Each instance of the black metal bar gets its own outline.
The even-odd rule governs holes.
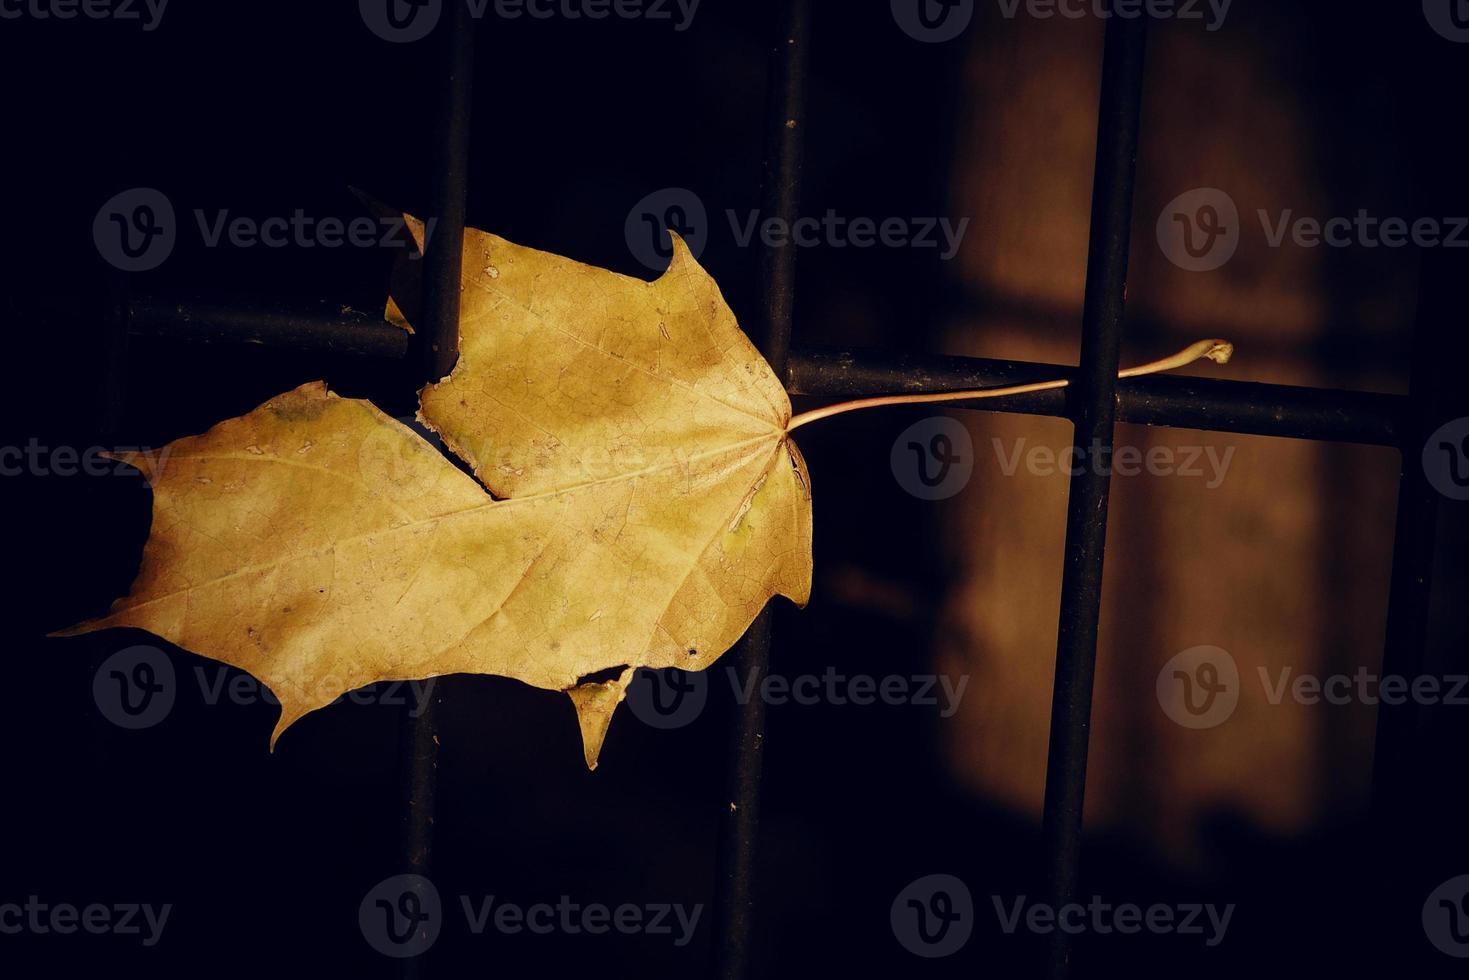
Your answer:
[[[463,234],[466,222],[473,63],[473,20],[467,2],[448,3],[438,30],[443,45],[441,89],[437,94],[438,113],[433,144],[436,148],[429,212],[438,219],[434,234],[429,237],[425,247],[424,308],[421,357],[426,381],[436,381],[450,373],[457,359]]]
[[[714,956],[714,975],[721,980],[740,980],[751,975],[749,951],[754,912],[753,879],[759,823],[760,786],[763,764],[765,708],[762,698],[756,696],[737,706],[730,744],[727,783],[727,806],[720,814],[716,874]],[[768,673],[772,640],[771,608],[767,606],[751,625],[734,653],[737,672],[757,691]]]
[[[1469,668],[1469,650],[1462,641],[1463,599],[1464,503],[1445,497],[1457,482],[1458,448],[1432,437],[1442,424],[1469,415],[1469,391],[1463,383],[1463,366],[1469,355],[1469,337],[1461,327],[1465,305],[1463,285],[1469,273],[1469,256],[1462,248],[1420,248],[1420,277],[1412,342],[1411,411],[1401,433],[1400,476],[1381,676],[1406,678],[1415,692],[1420,677],[1442,683]],[[1467,852],[1462,831],[1465,810],[1464,711],[1448,698],[1378,698],[1371,787],[1372,823],[1369,847],[1376,852],[1372,922],[1383,924],[1382,939],[1388,948],[1413,950],[1424,924],[1414,912],[1429,888],[1463,869]],[[1432,99],[1413,102],[1404,123],[1414,161],[1415,211],[1424,214],[1463,214],[1469,211],[1469,187],[1463,176],[1465,153],[1461,129],[1440,126],[1441,107]],[[1408,84],[1416,91],[1437,92],[1460,82],[1466,69],[1463,53],[1421,38]]]
[[[1402,434],[1401,464],[1382,675],[1416,678],[1423,672],[1427,634],[1438,495],[1427,479],[1421,456],[1423,444],[1442,420],[1437,416],[1434,394],[1437,360],[1444,348],[1431,331],[1434,318],[1444,300],[1447,283],[1431,282],[1437,262],[1425,257],[1412,368],[1412,415]],[[1410,698],[1397,705],[1385,701],[1378,705],[1372,784],[1373,808],[1384,819],[1411,799],[1410,786],[1416,710]]]
[[[766,142],[762,176],[763,213],[793,222],[798,216],[805,123],[805,79],[810,17],[810,0],[781,0],[779,29],[771,56]],[[761,282],[765,313],[764,331],[759,346],[778,377],[783,375],[791,344],[797,247],[791,241],[763,248],[761,255]]]
[[[1118,422],[1396,447],[1412,408],[1407,397],[1391,394],[1161,375],[1126,380],[1118,384]],[[276,312],[154,300],[131,303],[128,314],[132,334],[205,342],[248,343],[394,359],[406,357],[410,343],[407,333],[377,316]],[[797,349],[788,351],[786,382],[791,393],[844,399],[873,395],[932,393],[1076,377],[1075,367],[1013,360],[841,350]],[[1071,418],[1076,388],[953,403],[949,407]]]
[[[321,350],[372,357],[401,358],[407,353],[410,338],[406,331],[383,320],[381,315],[326,313],[317,314],[287,310],[241,309],[218,304],[137,300],[128,305],[129,329],[135,334],[201,342],[243,343],[306,350]]]
[[[1438,525],[1441,495],[1430,483],[1423,462],[1425,445],[1439,425],[1465,413],[1467,400],[1462,386],[1462,368],[1469,346],[1462,331],[1452,327],[1463,311],[1462,283],[1469,270],[1469,259],[1456,250],[1438,249],[1422,251],[1410,386],[1411,410],[1401,433],[1401,464],[1382,675],[1416,679],[1425,673],[1435,550],[1439,542]],[[1415,802],[1423,798],[1418,773],[1433,772],[1433,764],[1425,754],[1418,723],[1428,709],[1409,697],[1398,703],[1384,698],[1378,706],[1372,782],[1372,809],[1385,834],[1406,837],[1419,815]],[[1431,181],[1439,195],[1424,202],[1427,207],[1469,208],[1462,185],[1460,156],[1444,153],[1446,173]]]
[[[457,360],[463,237],[466,215],[473,65],[473,23],[467,3],[448,3],[438,28],[443,72],[437,97],[430,213],[438,222],[425,246],[423,291],[423,325],[418,337],[423,381],[434,382],[449,374]],[[426,875],[431,867],[439,743],[437,722],[444,687],[441,683],[415,719],[409,715],[403,721],[400,762],[405,795],[402,854],[405,871]],[[404,959],[404,975],[423,976],[422,957]]]
[[[1117,388],[1118,422],[1395,447],[1410,406],[1406,396],[1176,376],[1157,375],[1119,381]],[[787,374],[792,393],[847,399],[876,395],[929,393],[1002,386],[1077,377],[1076,368],[1030,362],[921,355],[892,355],[869,352],[798,350],[792,353]],[[1071,418],[1078,387],[946,404],[951,407]]]
[[[1110,456],[1116,412],[1116,393],[1124,309],[1147,18],[1111,18],[1106,27],[1080,361],[1076,377],[1074,446],[1087,459]],[[1071,479],[1043,820],[1046,896],[1052,908],[1075,901],[1083,833],[1083,807],[1110,481],[1107,467],[1087,466]],[[1046,975],[1056,979],[1068,976],[1071,934],[1058,928],[1047,941]]]
[[[754,880],[766,711],[763,699],[754,696],[738,707],[731,741],[727,807],[721,808],[715,894],[714,975],[722,980],[741,980],[751,974],[750,946],[754,916]],[[802,148],[805,124],[805,75],[811,11],[809,0],[780,0],[775,43],[771,53],[762,193],[764,213],[792,224],[798,216]],[[761,256],[761,287],[764,310],[763,335],[756,340],[778,377],[783,377],[791,341],[796,248],[790,241],[766,247]],[[735,664],[746,680],[759,686],[769,669],[772,632],[769,605],[756,618],[735,652]]]

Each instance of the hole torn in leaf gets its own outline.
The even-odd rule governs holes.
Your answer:
[[[624,672],[628,670],[628,665],[624,664],[608,668],[579,676],[577,680],[577,686],[603,683],[615,680]]]

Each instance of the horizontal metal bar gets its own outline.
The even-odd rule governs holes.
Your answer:
[[[1118,383],[1118,422],[1397,447],[1409,407],[1407,396],[1190,377],[1153,375]],[[829,350],[793,351],[788,370],[788,388],[794,394],[847,398],[894,394],[916,394],[993,387],[1075,377],[1076,368],[1022,361]],[[948,406],[1057,417],[1072,417],[1068,399],[1075,396],[1073,387],[1013,396],[952,402]]]
[[[1119,422],[1397,447],[1410,409],[1407,396],[1189,377],[1157,375],[1118,383]],[[411,340],[404,330],[376,316],[352,313],[331,315],[229,308],[221,305],[143,300],[129,304],[129,326],[131,333],[208,342],[250,343],[396,359],[405,358]],[[798,349],[791,352],[787,373],[788,389],[794,394],[839,398],[965,390],[1074,377],[1076,368],[1035,362],[864,351]],[[1070,418],[1071,388],[950,404],[954,407]]]
[[[409,334],[403,329],[387,322],[379,315],[349,312],[326,314],[274,309],[238,308],[206,303],[135,300],[128,305],[128,330],[133,334],[203,342],[241,343],[309,350],[325,350],[356,355],[396,359],[405,357],[409,348]]]

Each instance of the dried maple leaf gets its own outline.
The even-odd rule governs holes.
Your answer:
[[[704,669],[733,645],[773,594],[805,604],[811,581],[811,502],[805,465],[786,431],[792,409],[784,388],[739,327],[716,285],[675,235],[672,265],[656,282],[632,279],[471,230],[465,236],[459,361],[450,376],[422,391],[420,416],[472,470],[481,486],[408,428],[361,400],[337,398],[319,381],[278,396],[246,415],[174,443],[160,465],[133,453],[119,456],[143,471],[153,488],[153,526],[132,591],[106,615],[65,632],[132,626],[247,671],[269,686],[282,705],[272,742],[296,719],[365,684],[462,672],[500,674],[570,695],[578,713],[587,764],[594,767],[611,716],[637,666]]]
[[[741,331],[718,289],[675,234],[671,267],[654,283],[628,278],[470,229],[465,235],[459,360],[451,375],[421,391],[419,417],[472,469],[478,483],[411,430],[362,400],[337,398],[320,382],[307,384],[156,455],[118,454],[145,474],[153,489],[153,524],[133,588],[106,616],[63,631],[63,636],[113,627],[140,627],[187,649],[246,670],[270,687],[282,706],[271,744],[298,718],[365,684],[462,672],[498,674],[569,694],[577,712],[588,766],[594,768],[613,713],[637,667],[704,669],[734,644],[772,595],[807,602],[812,572],[810,477],[789,433],[800,425],[855,409],[895,404],[956,401],[1065,386],[1063,380],[1000,389],[864,399],[796,416],[777,377]],[[1121,372],[1124,378],[1230,355],[1228,342],[1208,340],[1164,360]],[[396,281],[386,316],[410,330],[401,300],[417,295],[406,279]],[[407,219],[421,248],[423,224]]]

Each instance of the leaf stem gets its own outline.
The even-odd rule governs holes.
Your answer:
[[[888,406],[960,401],[1021,394],[1066,387],[1070,384],[1068,378],[1006,387],[922,394],[869,397],[826,406],[796,415],[787,424],[787,433],[811,422],[858,410]],[[1222,339],[1205,339],[1197,342],[1171,356],[1120,371],[1118,378],[1129,378],[1173,370],[1206,358],[1220,364],[1228,363],[1233,351],[1233,344]]]

